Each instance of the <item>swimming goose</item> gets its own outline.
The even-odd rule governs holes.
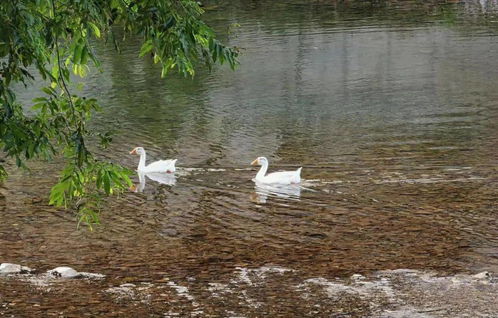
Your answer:
[[[176,171],[175,164],[178,159],[170,160],[161,160],[153,162],[145,166],[146,158],[146,153],[143,147],[135,147],[129,154],[136,154],[140,155],[140,159],[137,170],[138,172],[147,173],[157,172],[172,173]]]
[[[301,167],[294,171],[284,171],[276,172],[265,175],[267,171],[268,167],[268,162],[267,158],[263,157],[259,157],[253,161],[250,165],[262,165],[256,176],[253,180],[256,182],[268,184],[296,184],[300,183],[301,179],[300,175],[302,168]]]

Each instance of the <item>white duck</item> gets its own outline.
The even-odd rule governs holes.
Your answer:
[[[147,174],[148,173],[160,172],[165,173],[172,173],[176,171],[175,164],[178,159],[170,160],[161,160],[153,162],[148,165],[145,165],[146,159],[146,153],[143,147],[135,147],[129,154],[136,154],[140,155],[140,159],[137,170],[139,172]]]
[[[253,161],[250,165],[262,165],[256,176],[253,180],[258,183],[271,184],[296,184],[300,183],[301,179],[300,175],[302,167],[301,167],[294,171],[286,171],[276,172],[265,175],[267,171],[268,167],[268,162],[267,158],[263,157],[259,157]]]

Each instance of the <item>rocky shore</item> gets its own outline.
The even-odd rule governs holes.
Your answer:
[[[303,317],[376,317],[381,318],[416,317],[422,318],[439,317],[496,317],[498,313],[498,280],[494,273],[484,272],[473,274],[441,275],[437,273],[406,269],[378,271],[367,275],[355,274],[348,277],[305,277],[297,270],[276,266],[265,266],[257,268],[236,267],[230,275],[221,280],[213,277],[212,281],[200,280],[193,276],[181,280],[170,278],[166,275],[159,281],[120,282],[102,274],[80,272],[70,267],[62,266],[43,272],[19,264],[3,263],[0,267],[0,316],[11,317],[37,317],[48,316],[71,317],[82,314],[127,317],[142,315],[153,317],[260,317],[264,316],[281,317],[292,315]]]

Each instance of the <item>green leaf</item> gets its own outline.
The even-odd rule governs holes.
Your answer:
[[[54,79],[57,80],[59,77],[59,68],[58,64],[54,64],[51,70],[51,74]]]
[[[109,175],[107,172],[108,171],[105,171],[103,177],[104,190],[106,194],[110,194],[111,192],[111,183]]]
[[[82,50],[80,63],[83,64],[87,64],[88,59],[89,55],[89,52],[87,47],[85,45]]]
[[[76,45],[73,52],[73,63],[77,64],[81,63],[82,51],[83,53],[84,46],[82,45]]]
[[[139,57],[142,57],[153,49],[153,44],[152,40],[148,40],[142,44],[139,55]]]
[[[154,63],[158,63],[160,60],[160,59],[159,55],[155,54],[154,55],[153,59]]]
[[[94,34],[97,38],[100,38],[101,37],[101,33],[99,28],[93,23],[92,22],[88,22],[88,23],[92,30]]]
[[[2,165],[0,165],[0,181],[4,181],[7,177],[7,175],[8,175],[6,171]]]
[[[38,102],[43,102],[45,103],[49,101],[44,97],[36,97],[38,98],[34,98],[33,101],[33,102],[37,103]]]

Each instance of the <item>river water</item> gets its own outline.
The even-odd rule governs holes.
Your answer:
[[[96,45],[105,72],[93,72],[87,79],[82,93],[99,99],[105,110],[93,121],[95,129],[113,129],[115,139],[110,149],[98,156],[134,169],[139,160],[128,152],[136,146],[145,147],[149,160],[177,158],[178,171],[169,186],[146,177],[142,192],[130,192],[109,200],[101,216],[102,224],[92,232],[77,228],[74,215],[48,206],[46,196],[60,169],[60,163],[34,163],[30,173],[10,169],[10,178],[1,190],[3,197],[0,206],[0,262],[20,263],[43,271],[62,265],[107,275],[104,281],[61,286],[52,298],[43,296],[46,291],[30,296],[31,286],[11,280],[1,281],[2,286],[16,291],[12,298],[23,300],[5,311],[21,317],[42,308],[51,313],[78,317],[86,313],[134,317],[138,315],[162,316],[169,310],[181,316],[218,316],[311,315],[306,305],[327,307],[325,300],[307,303],[289,291],[300,280],[316,277],[346,277],[356,272],[365,275],[381,270],[406,268],[448,275],[459,273],[498,272],[498,86],[498,3],[483,0],[444,4],[409,2],[262,1],[207,1],[205,17],[224,41],[241,49],[240,66],[235,72],[224,66],[209,72],[201,68],[192,80],[173,75],[161,80],[159,68],[148,59],[138,59],[139,41],[129,40],[118,55],[111,46]],[[286,280],[258,287],[261,307],[249,304],[247,293],[214,302],[205,286],[230,282],[235,272],[243,274],[256,268],[296,272]],[[251,180],[257,171],[248,164],[259,155],[268,157],[271,171],[303,167],[301,188],[283,189],[257,188]],[[174,292],[176,284],[189,287],[190,294],[181,296],[157,293],[150,302],[116,300],[101,290],[125,283],[158,284],[167,282]],[[19,94],[28,101],[38,93],[31,90]]]

